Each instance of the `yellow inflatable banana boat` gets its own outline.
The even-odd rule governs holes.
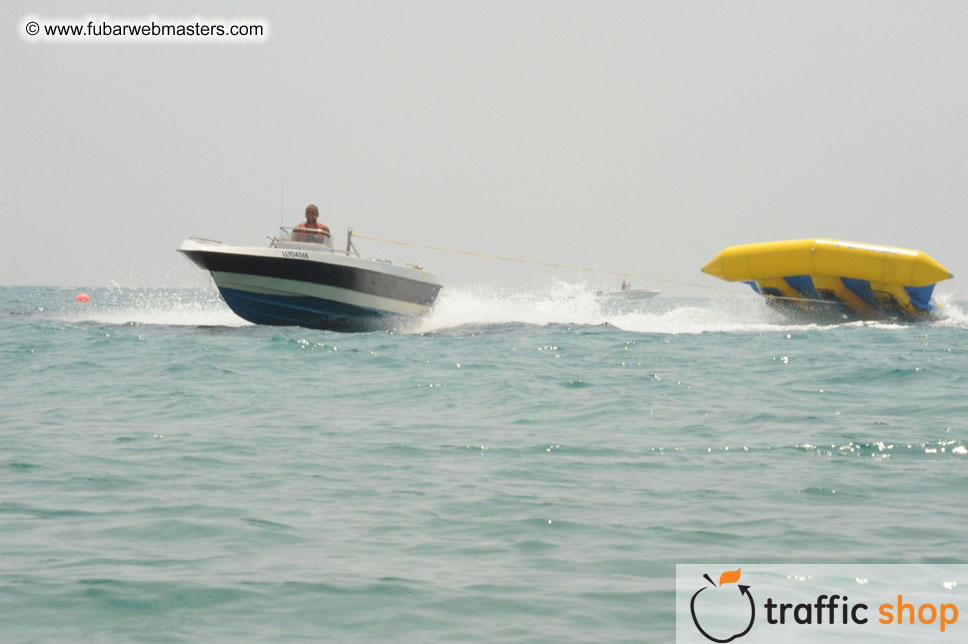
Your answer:
[[[929,255],[915,250],[828,239],[803,239],[741,245],[724,248],[701,271],[725,280],[745,282],[776,306],[812,313],[836,312],[852,318],[869,319],[896,318],[919,319],[936,315],[939,309],[932,296],[936,283],[954,276]]]

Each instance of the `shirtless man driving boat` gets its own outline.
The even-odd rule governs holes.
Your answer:
[[[317,222],[319,214],[317,206],[312,203],[306,207],[305,213],[306,221],[299,224],[293,229],[292,237],[293,241],[307,241],[321,243],[326,243],[331,236],[330,229],[325,225]]]

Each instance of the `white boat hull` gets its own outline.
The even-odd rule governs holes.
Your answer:
[[[227,304],[239,316],[256,324],[293,325],[344,331],[391,328],[404,319],[427,314],[435,300],[441,286],[434,275],[419,268],[398,266],[391,263],[335,252],[330,249],[236,247],[187,239],[178,249],[197,265],[209,271]]]

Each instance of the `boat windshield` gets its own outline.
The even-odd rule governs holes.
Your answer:
[[[293,228],[283,227],[280,234],[277,239],[278,245],[293,246],[310,246],[317,249],[321,246],[331,250],[333,247],[332,235],[327,231],[308,228]]]

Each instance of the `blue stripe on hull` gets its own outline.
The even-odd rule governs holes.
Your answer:
[[[366,331],[392,328],[403,316],[385,311],[365,308],[317,298],[302,296],[285,296],[257,293],[235,289],[219,287],[220,293],[232,311],[244,319],[255,324],[283,326],[301,326],[315,329],[345,331]]]

